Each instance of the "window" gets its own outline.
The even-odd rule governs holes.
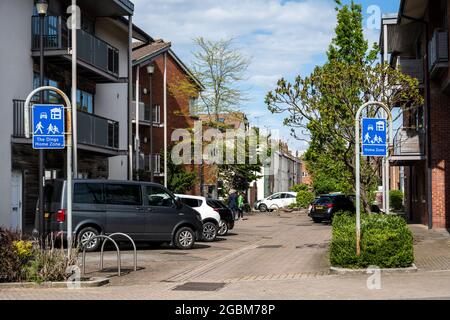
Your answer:
[[[197,199],[185,198],[181,198],[182,203],[183,203],[188,206],[192,208],[196,208],[201,206],[202,205],[202,201]]]
[[[273,195],[270,199],[270,200],[274,200],[279,199],[281,198],[281,194],[277,194]]]
[[[107,184],[105,190],[106,188],[106,198],[108,204],[123,205],[142,205],[141,194],[141,190],[139,185],[125,184]]]
[[[62,98],[55,92],[51,91],[46,90],[48,91],[44,91],[44,102],[47,103],[56,104],[63,103],[63,102]],[[44,77],[44,81],[43,85],[46,86],[52,86],[58,88],[60,88],[59,84],[57,81]],[[40,77],[39,73],[34,73],[33,78],[33,89],[40,87]],[[33,100],[38,101],[39,101],[39,94],[38,94],[34,96]]]
[[[284,194],[283,193],[283,198],[295,198],[295,196],[291,194],[286,194],[288,193]]]
[[[76,183],[74,186],[74,198],[73,203],[91,204],[99,204],[104,203],[103,192],[103,185],[94,183]]]
[[[88,113],[93,113],[93,102],[94,98],[93,94],[87,92],[82,90],[77,90],[77,109]]]
[[[158,105],[154,105],[153,108],[153,113],[152,117],[153,123],[158,124],[162,123],[161,122],[160,115],[160,106]]]
[[[174,200],[171,195],[167,193],[164,189],[158,187],[148,186],[146,188],[146,196],[148,200],[148,205],[150,206],[167,207],[173,207],[175,203]]]

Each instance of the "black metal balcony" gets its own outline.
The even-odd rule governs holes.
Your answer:
[[[429,56],[429,65],[430,77],[434,78],[442,74],[448,68],[449,52],[449,47],[448,30],[438,29],[434,31],[432,38],[428,44]]]
[[[99,38],[83,30],[77,30],[77,57],[81,68],[80,73],[86,73],[98,71],[100,79],[106,75],[107,80],[117,80],[119,76],[119,50],[113,46]],[[71,60],[69,52],[71,45],[71,31],[67,27],[66,18],[59,16],[47,16],[44,20],[44,47],[45,55],[53,59],[55,63],[65,63],[68,67]],[[40,41],[40,19],[36,16],[32,16],[32,43],[31,47],[35,55],[39,55]],[[64,60],[58,59],[62,57]]]
[[[77,111],[77,125],[78,143],[96,147],[118,150],[119,148],[119,122],[81,111]],[[13,100],[13,137],[18,138],[25,138],[24,111],[24,100]],[[31,118],[31,109],[30,111],[30,120]]]
[[[418,79],[419,83],[419,85],[423,85],[424,83],[424,68],[423,59],[411,59],[407,58],[399,57],[398,63],[401,72],[413,78]]]

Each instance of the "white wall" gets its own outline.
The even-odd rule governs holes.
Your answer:
[[[126,151],[128,148],[128,125],[127,121],[128,99],[128,85],[125,83],[117,84],[99,84],[96,86],[95,109],[95,113],[101,116],[114,120],[119,121],[119,148]],[[98,18],[96,21],[96,35],[119,50],[119,77],[128,77],[128,32],[113,24],[111,19],[107,18]],[[109,158],[109,179],[122,180],[127,180],[127,156],[118,156]]]
[[[25,99],[28,94],[32,89],[32,82],[33,72],[31,54],[31,18],[33,10],[33,0],[0,0],[0,105],[2,113],[0,119],[0,207],[0,225],[10,227],[11,195],[11,136],[13,128],[13,99]]]
[[[114,24],[110,18],[97,18],[95,28],[96,36],[107,42],[119,50],[119,77],[127,77],[128,73],[128,31]]]
[[[119,121],[119,150],[127,150],[128,146],[127,139],[127,97],[128,89],[127,84],[123,83],[117,84],[97,84],[96,88],[95,103],[95,114],[117,121]],[[109,159],[109,179],[127,180],[127,156],[117,156]]]

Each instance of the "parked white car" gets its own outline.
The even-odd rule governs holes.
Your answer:
[[[272,195],[258,202],[258,210],[262,212],[278,210],[289,206],[292,204],[296,203],[296,199],[297,193],[295,192],[280,192]]]
[[[211,207],[207,205],[206,197],[186,195],[176,194],[175,196],[179,198],[184,204],[190,207],[199,212],[202,218],[203,226],[203,240],[210,242],[215,240],[219,229],[221,224],[221,219],[219,213]]]

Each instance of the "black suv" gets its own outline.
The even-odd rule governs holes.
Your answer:
[[[108,235],[118,232],[127,234],[136,241],[144,241],[156,243],[172,242],[178,249],[191,249],[197,239],[201,239],[202,221],[200,214],[193,209],[185,205],[168,190],[159,184],[139,182],[101,180],[73,180],[73,207],[72,214],[73,238],[80,244],[86,245],[88,251],[95,251],[99,246],[100,240],[89,240],[100,234]],[[67,184],[66,180],[52,180],[47,183],[44,190],[45,199],[44,208],[44,214],[46,218],[47,232],[66,235]]]
[[[313,220],[315,222],[320,222],[324,220],[331,220],[333,216],[336,212],[342,211],[355,212],[355,208],[354,203],[350,197],[346,195],[340,194],[329,194],[325,195],[322,195],[312,203],[309,215]]]
[[[221,218],[221,225],[219,226],[218,235],[223,236],[227,235],[229,230],[233,230],[235,223],[234,216],[232,210],[225,205],[222,201],[213,199],[207,199],[207,205],[211,207],[217,212],[218,212]]]

